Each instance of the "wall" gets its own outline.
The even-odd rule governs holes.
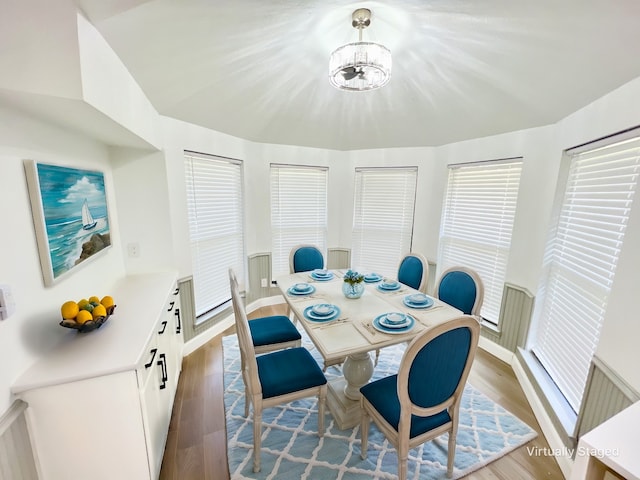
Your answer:
[[[106,296],[110,284],[125,273],[118,228],[119,218],[115,200],[115,192],[107,148],[102,144],[33,119],[7,108],[0,107],[0,201],[2,216],[0,227],[0,283],[10,285],[16,304],[16,313],[0,323],[0,400],[0,412],[6,411],[11,402],[10,386],[20,373],[41,355],[68,335],[76,335],[75,332],[59,326],[59,307],[65,300],[94,295]],[[98,169],[104,171],[110,214],[112,246],[102,255],[78,267],[72,275],[50,288],[44,288],[23,165],[23,159],[32,159],[44,162],[83,168]]]

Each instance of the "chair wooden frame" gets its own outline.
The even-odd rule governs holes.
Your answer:
[[[313,396],[318,396],[318,433],[321,438],[324,433],[324,415],[327,384],[322,385],[268,398],[263,398],[262,387],[258,374],[258,368],[255,351],[249,329],[247,316],[242,304],[237,286],[233,284],[230,271],[232,301],[235,313],[236,327],[241,355],[241,364],[243,380],[245,385],[245,418],[249,413],[249,404],[253,404],[253,472],[259,472],[261,467],[260,451],[261,447],[261,427],[262,411],[267,408],[290,402],[297,399]]]
[[[398,455],[398,474],[400,480],[405,480],[407,475],[407,465],[408,451],[447,432],[449,432],[447,471],[448,478],[452,475],[455,453],[456,439],[458,427],[460,402],[469,373],[477,348],[479,338],[480,326],[475,317],[465,315],[426,330],[412,341],[405,352],[401,361],[397,379],[397,390],[400,403],[400,418],[397,430],[389,424],[368,400],[363,396],[361,400],[361,405],[363,413],[361,423],[361,457],[365,459],[367,453],[369,424],[372,419],[391,444],[396,448]],[[437,337],[444,333],[461,327],[468,328],[471,334],[470,347],[460,380],[453,394],[447,399],[438,405],[428,408],[424,408],[414,404],[410,400],[408,390],[409,372],[416,356],[423,347]],[[441,426],[410,439],[411,415],[428,416],[437,414],[447,409],[451,420]]]
[[[461,266],[456,266],[448,269],[443,272],[436,283],[434,291],[434,296],[439,299],[439,289],[442,281],[448,273],[459,271],[468,274],[474,281],[476,288],[476,298],[470,314],[480,319],[480,312],[484,298],[484,285],[481,278],[476,271],[470,268]]]
[[[255,353],[257,354],[261,354],[284,349],[286,348],[301,347],[301,339],[289,341],[258,346],[254,345]],[[234,270],[229,268],[229,277],[232,290],[234,287],[239,290],[239,284]],[[255,321],[259,322],[261,318],[259,318],[248,321]],[[246,311],[242,303],[239,307]],[[235,311],[235,305],[234,308]]]
[[[427,292],[427,286],[429,278],[429,265],[427,259],[422,254],[414,252],[409,253],[404,255],[400,261],[397,270],[399,275],[401,266],[405,259],[409,257],[413,257],[419,260],[422,264],[423,271],[421,281],[417,289],[416,290],[426,294]]]

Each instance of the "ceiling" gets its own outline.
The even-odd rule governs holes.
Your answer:
[[[640,3],[636,0],[409,0],[354,2],[337,0],[76,0],[77,4],[113,48],[160,113],[252,141],[343,150],[394,147],[431,146],[551,124],[640,75]],[[393,53],[392,81],[382,89],[366,92],[339,92],[328,82],[328,57],[340,45],[357,40],[357,31],[351,27],[351,11],[362,6],[372,10],[372,25],[363,32],[363,40],[384,43]]]

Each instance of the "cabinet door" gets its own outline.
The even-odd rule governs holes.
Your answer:
[[[146,380],[140,392],[141,402],[147,442],[147,453],[151,478],[158,479],[168,430],[166,396],[162,388],[164,378],[162,364],[162,359],[158,344],[153,341],[151,351],[155,350],[147,364]]]

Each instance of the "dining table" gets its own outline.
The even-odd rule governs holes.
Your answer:
[[[415,304],[409,300],[425,295],[410,287],[399,283],[391,288],[382,288],[395,282],[372,272],[365,274],[364,291],[359,298],[348,298],[343,291],[345,268],[288,274],[276,277],[276,283],[289,307],[322,357],[325,367],[342,363],[342,375],[328,383],[327,406],[334,418],[336,425],[341,429],[351,428],[360,422],[360,388],[371,380],[375,368],[371,353],[386,347],[410,341],[430,327],[461,316],[463,312],[427,294],[425,303]],[[400,314],[397,318],[403,319],[402,328],[387,328],[385,321],[393,318],[388,314]],[[331,315],[326,315],[325,309],[330,311]]]

